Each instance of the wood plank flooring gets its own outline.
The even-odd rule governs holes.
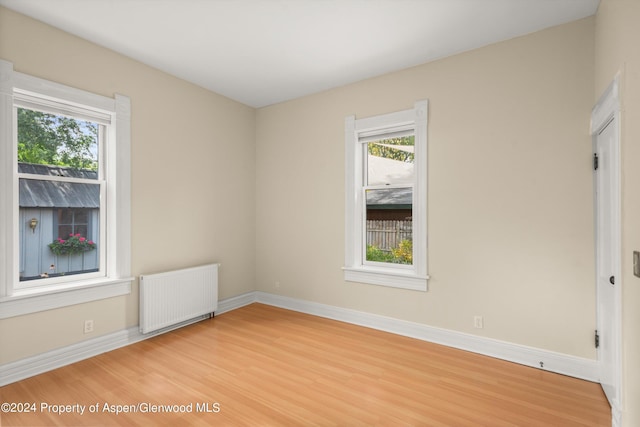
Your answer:
[[[0,401],[24,405],[36,411],[28,413],[0,413],[0,426],[111,425],[278,426],[611,426],[610,410],[599,384],[580,380],[392,334],[259,304],[252,304],[205,321],[59,369],[0,388]],[[76,411],[57,415],[59,410]]]

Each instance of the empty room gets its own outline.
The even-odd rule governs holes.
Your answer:
[[[181,0],[0,0],[0,426],[98,425],[591,426],[640,426],[640,243],[640,194],[633,185],[640,180],[640,3],[634,0]]]

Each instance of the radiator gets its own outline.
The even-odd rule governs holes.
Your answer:
[[[217,308],[218,296],[218,272],[219,264],[211,264],[202,266],[161,273],[140,276],[140,331],[144,334],[178,324],[214,313]]]

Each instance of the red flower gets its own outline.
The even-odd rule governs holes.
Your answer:
[[[67,241],[59,237],[52,242],[49,246],[52,251],[55,255],[71,255],[96,249],[96,244],[92,241],[88,241],[86,237],[81,236],[81,233],[71,234]]]

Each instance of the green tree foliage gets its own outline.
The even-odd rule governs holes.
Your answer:
[[[366,260],[370,261],[381,262],[393,262],[394,258],[393,254],[389,252],[384,251],[376,246],[371,245],[367,245]]]
[[[98,124],[27,109],[18,108],[18,161],[28,163],[63,166],[81,169],[97,170],[97,146]]]
[[[398,263],[405,264],[412,264],[413,251],[412,242],[411,240],[404,240],[400,242],[397,248],[391,249],[394,258]]]
[[[413,252],[412,244],[412,240],[403,240],[396,248],[392,248],[391,251],[385,251],[373,245],[367,245],[366,252],[366,260],[371,261],[411,265]]]
[[[368,151],[370,155],[396,160],[409,163],[414,163],[414,153],[392,147],[393,145],[402,146],[415,146],[414,141],[415,137],[413,135],[406,137],[390,138],[372,142],[368,144]]]

